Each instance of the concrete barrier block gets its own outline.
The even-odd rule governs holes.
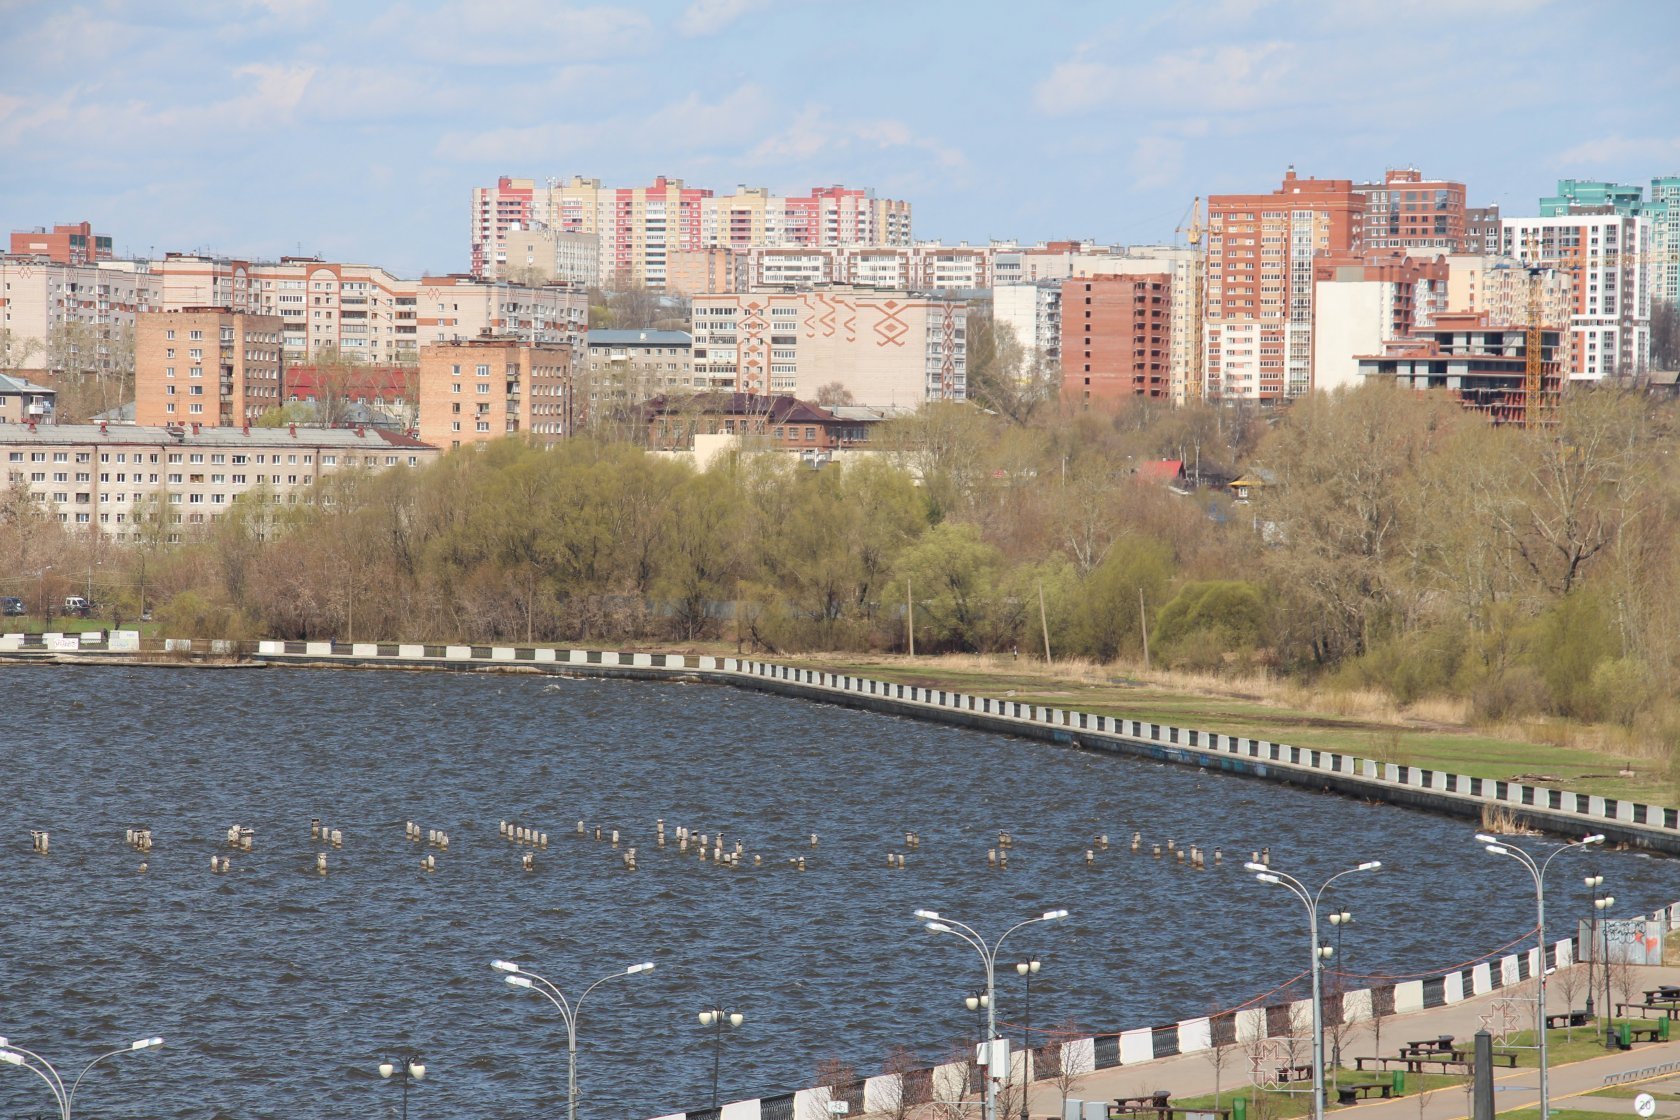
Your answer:
[[[470,646],[449,645],[445,647],[445,658],[449,660],[471,660],[471,650]]]
[[[557,651],[550,647],[539,647],[533,650],[533,660],[538,663],[544,663],[551,664],[556,662],[557,658]]]
[[[567,661],[572,664],[586,664],[588,660],[588,652],[584,650],[579,650],[576,649],[567,651]]]
[[[307,642],[305,645],[305,653],[311,656],[330,656],[332,652],[332,647],[330,642]]]
[[[378,657],[378,647],[376,643],[354,643],[352,647],[352,652],[355,657]]]
[[[1424,1010],[1423,981],[1414,980],[1396,984],[1394,990],[1394,1009],[1396,1014],[1405,1014]]]
[[[653,663],[652,655],[645,653],[636,653],[632,655],[632,664],[638,666],[651,667]]]
[[[677,654],[668,654],[663,657],[661,664],[667,668],[683,669],[687,667],[687,659],[685,655]]]
[[[1507,987],[1514,986],[1521,982],[1518,959],[1515,955],[1499,958],[1499,963],[1503,985]]]
[[[760,1099],[756,1099],[728,1102],[721,1105],[719,1120],[761,1120]]]
[[[1446,1004],[1453,1004],[1461,1002],[1466,998],[1464,987],[1462,971],[1455,971],[1445,975],[1443,987],[1443,999]]]
[[[425,656],[424,646],[421,644],[405,644],[398,645],[398,657],[406,659],[419,659]]]
[[[1373,1003],[1371,990],[1362,988],[1344,993],[1343,1000],[1343,1017],[1345,1022],[1353,1023],[1371,1020]]]
[[[603,651],[601,655],[601,664],[605,666],[616,666],[621,664],[620,654],[615,651]]]
[[[702,670],[715,671],[719,668],[719,663],[717,658],[709,656],[702,656],[698,658],[698,668]]]
[[[1090,1038],[1082,1038],[1068,1041],[1062,1044],[1061,1055],[1064,1069],[1091,1071],[1095,1071],[1095,1051],[1094,1040]]]
[[[1155,1060],[1152,1031],[1145,1028],[1126,1031],[1120,1035],[1120,1059],[1122,1066]]]
[[[901,1078],[896,1074],[883,1074],[870,1077],[865,1081],[863,1105],[864,1113],[880,1113],[893,1111],[902,1099],[902,1087]]]
[[[1478,996],[1488,994],[1493,990],[1492,973],[1490,962],[1483,961],[1473,966],[1472,973],[1473,994]]]
[[[284,652],[284,642],[273,640],[263,640],[259,642],[259,653],[264,654],[280,654]],[[8,635],[5,637],[9,638],[12,636]]]
[[[1212,1049],[1212,1033],[1210,1020],[1205,1017],[1190,1020],[1182,1021],[1178,1024],[1178,1045],[1180,1053],[1191,1053]]]
[[[1251,1042],[1267,1037],[1266,1018],[1264,1008],[1251,1008],[1237,1012],[1235,1019],[1235,1035],[1239,1043]]]
[[[516,660],[516,653],[514,647],[506,647],[496,646],[490,649],[491,661],[504,662]]]

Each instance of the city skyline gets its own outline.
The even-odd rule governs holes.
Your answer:
[[[183,4],[135,10],[108,3],[68,9],[0,0],[12,63],[0,84],[0,134],[10,155],[0,179],[0,214],[12,229],[85,219],[114,238],[119,257],[193,249],[257,258],[299,253],[381,264],[404,276],[467,269],[470,249],[464,211],[473,186],[502,176],[590,175],[618,185],[643,184],[664,173],[722,193],[741,183],[789,192],[837,182],[913,203],[917,239],[1030,241],[1070,237],[1130,243],[1170,240],[1195,195],[1263,189],[1292,164],[1304,176],[1377,180],[1387,167],[1408,165],[1469,184],[1469,202],[1527,215],[1560,176],[1642,183],[1680,168],[1680,131],[1661,110],[1680,79],[1658,57],[1680,26],[1680,9],[1634,4],[1612,13],[1532,0],[1467,5],[1425,0],[1404,7],[1235,0],[1165,13],[1134,5],[1069,4],[1039,11],[863,4],[837,33],[831,9],[743,0],[563,8],[526,2],[501,7],[493,24],[462,3],[334,5],[254,1],[208,15]],[[1581,51],[1587,42],[1615,42],[1615,51]]]

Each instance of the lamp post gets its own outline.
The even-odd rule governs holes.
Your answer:
[[[714,1045],[714,1068],[712,1082],[712,1108],[715,1113],[719,1107],[719,1077],[720,1073],[722,1029],[726,1022],[732,1027],[740,1027],[745,1017],[739,1012],[729,1012],[715,1008],[698,1012],[698,1020],[703,1027],[715,1026]]]
[[[1594,1017],[1595,1004],[1594,985],[1594,961],[1597,954],[1597,937],[1600,891],[1605,878],[1600,874],[1584,876],[1583,882],[1592,895],[1592,908],[1589,912],[1589,928],[1587,942],[1588,984],[1585,1003],[1585,1014],[1590,1019]]]
[[[128,1046],[102,1054],[88,1063],[67,1087],[63,1079],[54,1066],[39,1054],[10,1042],[6,1037],[0,1037],[0,1062],[29,1070],[45,1081],[54,1096],[61,1120],[71,1120],[75,1095],[83,1079],[95,1066],[108,1059],[122,1054],[154,1048],[164,1045],[161,1036],[137,1040]]]
[[[917,909],[914,914],[930,932],[954,934],[979,953],[985,967],[987,1020],[984,1046],[986,1071],[983,1120],[998,1120],[996,1106],[996,1082],[993,1046],[997,1036],[995,990],[996,956],[1005,939],[1018,930],[1033,924],[1063,920],[1069,916],[1066,909],[1049,910],[1036,917],[1020,922],[1006,930],[990,944],[971,926],[928,909]]]
[[[1530,874],[1535,886],[1537,913],[1537,939],[1539,954],[1537,973],[1538,1025],[1539,1047],[1538,1051],[1540,1092],[1539,1112],[1540,1120],[1550,1120],[1549,1071],[1546,1018],[1546,979],[1547,975],[1544,894],[1544,875],[1552,860],[1564,852],[1602,843],[1605,838],[1603,834],[1590,835],[1578,841],[1558,847],[1543,861],[1538,861],[1526,850],[1503,843],[1491,834],[1479,833],[1475,837],[1491,853],[1515,858]]]
[[[656,966],[651,962],[644,962],[610,974],[590,984],[574,1002],[569,1002],[559,988],[544,977],[523,969],[515,961],[497,960],[491,963],[491,967],[506,974],[505,979],[510,986],[534,991],[546,998],[560,1013],[567,1029],[568,1073],[568,1120],[576,1120],[578,1092],[576,1064],[579,1016],[583,1002],[594,989],[615,978],[635,975],[651,971]]]
[[[407,1104],[410,1080],[417,1081],[423,1079],[427,1070],[418,1051],[404,1051],[394,1063],[390,1058],[378,1065],[378,1071],[382,1079],[388,1080],[395,1074],[400,1073],[402,1080],[402,1120],[407,1120]]]
[[[1614,1049],[1614,1005],[1612,1001],[1609,953],[1609,931],[1606,917],[1600,917],[1595,924],[1602,931],[1603,965],[1601,969],[1604,987],[1604,1017],[1606,1025],[1604,1033],[1606,1049]],[[1616,903],[1614,896],[1605,895],[1594,899],[1595,911],[1601,915]]]
[[[1028,1097],[1032,1076],[1030,1038],[1030,998],[1032,978],[1040,971],[1041,962],[1036,959],[1016,963],[1016,972],[1024,978],[1025,988],[1022,1056],[1023,1080],[1021,1106],[1021,1120],[1029,1120]]]
[[[1327,916],[1329,921],[1336,931],[1336,941],[1334,955],[1336,962],[1336,976],[1335,991],[1339,994],[1345,993],[1346,987],[1346,965],[1342,950],[1342,941],[1346,926],[1354,920],[1352,914],[1344,908]],[[1340,1070],[1341,1064],[1340,1044],[1342,1031],[1338,1031],[1335,1037],[1332,1061],[1333,1066]]]
[[[1332,947],[1320,944],[1318,928],[1318,908],[1323,894],[1335,881],[1349,874],[1380,869],[1381,861],[1366,861],[1331,876],[1314,892],[1296,877],[1256,862],[1245,863],[1245,869],[1253,873],[1258,881],[1283,887],[1296,897],[1306,908],[1309,920],[1309,934],[1312,953],[1311,977],[1312,995],[1311,1017],[1313,1084],[1313,1120],[1324,1120],[1324,1066],[1322,1008],[1322,964],[1333,952]]]

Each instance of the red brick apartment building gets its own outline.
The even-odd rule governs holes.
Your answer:
[[[1171,277],[1167,272],[1130,275],[1106,275],[1066,280],[1062,286],[1061,348],[1064,398],[1077,404],[1131,397],[1164,398],[1171,393]]]

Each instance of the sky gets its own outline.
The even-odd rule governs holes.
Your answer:
[[[0,0],[0,224],[11,230],[87,219],[126,256],[192,249],[254,259],[301,253],[384,266],[403,277],[468,268],[470,189],[499,177],[594,177],[616,186],[644,185],[660,173],[724,193],[741,183],[789,194],[836,182],[911,201],[916,237],[956,240],[1086,238],[1109,244],[1170,242],[1198,194],[1274,189],[1290,164],[1303,176],[1368,180],[1405,165],[1469,184],[1470,203],[1530,214],[1560,176],[1640,183],[1680,171],[1680,3],[1675,0],[1150,0],[1013,0],[684,0],[598,4],[535,0],[225,0],[215,3]]]

